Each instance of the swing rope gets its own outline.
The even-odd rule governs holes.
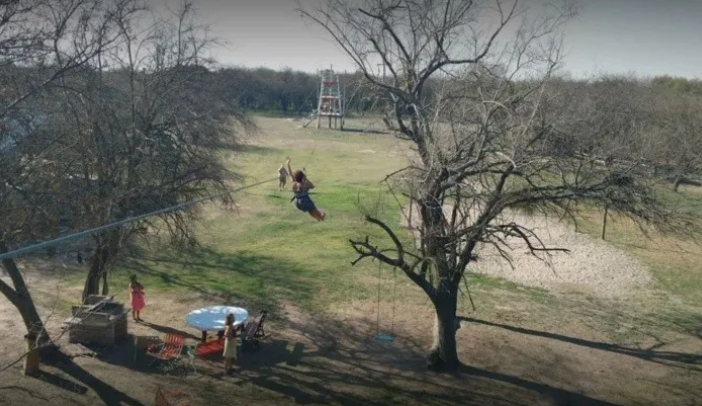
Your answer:
[[[305,162],[305,165],[303,165],[302,169],[305,174],[307,173],[306,167],[309,163],[311,159],[312,159],[317,147],[315,146],[308,157],[307,158]]]
[[[377,305],[376,328],[376,337],[380,337],[379,318],[380,320],[380,309],[381,287],[381,268],[382,264],[380,260],[378,260],[378,273],[377,296]]]
[[[396,267],[393,267],[393,284],[392,305],[391,327],[391,334],[394,338],[394,324],[395,320],[396,298],[396,290],[397,284],[396,271]]]
[[[381,285],[381,272],[382,264],[380,260],[378,260],[378,283],[376,323],[376,340],[389,342],[394,340],[395,335],[394,332],[394,327],[396,307],[396,290],[397,284],[396,271],[396,267],[393,267],[393,279],[392,302],[391,328],[389,334],[381,334],[380,329],[380,319]]]

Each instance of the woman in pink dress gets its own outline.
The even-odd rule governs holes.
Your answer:
[[[132,310],[132,316],[135,321],[143,321],[140,317],[140,311],[145,307],[144,294],[144,287],[137,280],[136,275],[131,275],[130,278],[129,291],[130,289],[130,298]]]

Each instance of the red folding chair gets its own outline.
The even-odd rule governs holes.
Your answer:
[[[179,358],[184,345],[184,337],[174,334],[166,334],[162,344],[150,347],[147,352],[147,355],[154,358],[154,362],[160,361],[171,362],[176,362]]]

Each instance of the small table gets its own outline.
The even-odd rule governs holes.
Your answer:
[[[245,322],[249,316],[248,311],[240,307],[228,306],[211,306],[191,311],[186,317],[186,324],[202,332],[202,340],[204,343],[207,339],[207,331],[221,331],[225,329],[225,322],[228,314],[233,314],[235,318],[233,327],[237,327]]]

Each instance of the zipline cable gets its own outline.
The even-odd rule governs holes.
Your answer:
[[[2,253],[0,255],[0,260],[8,259],[42,249],[50,247],[62,242],[69,241],[91,234],[111,229],[119,226],[151,217],[181,210],[197,204],[229,194],[234,193],[263,184],[278,180],[278,176],[274,178],[262,181],[249,185],[244,186],[215,195],[176,205],[167,207],[163,209],[117,221],[109,224],[63,236],[47,241]]]

